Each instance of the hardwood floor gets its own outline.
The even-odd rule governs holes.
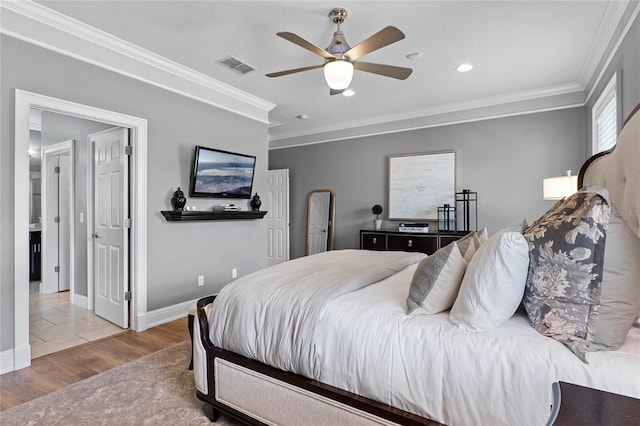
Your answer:
[[[130,361],[180,342],[190,340],[187,324],[187,318],[185,317],[139,333],[129,330],[120,334],[33,359],[30,367],[0,375],[0,411],[4,410],[44,395]]]

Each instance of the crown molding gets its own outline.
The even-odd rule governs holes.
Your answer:
[[[624,0],[622,1],[612,1],[608,3],[605,13],[601,21],[597,31],[578,79],[579,83],[585,88],[593,78],[599,64],[607,53],[607,48],[611,43],[620,24],[624,16],[626,9],[631,1]]]
[[[629,12],[628,17],[624,22],[620,22],[620,27],[624,23],[624,27],[620,29],[620,33],[616,40],[614,45],[606,52],[604,52],[601,61],[604,59],[605,54],[607,55],[597,75],[594,73],[586,86],[587,92],[585,103],[589,103],[596,89],[600,84],[614,57],[620,46],[640,13],[640,1],[634,1],[633,3],[627,2]]]
[[[268,123],[268,112],[276,106],[272,103],[238,89],[100,30],[30,0],[10,1],[0,0],[1,18],[0,33],[16,38],[65,55],[121,74],[258,121],[264,123]]]
[[[311,129],[301,132],[283,133],[275,137],[270,137],[270,148],[273,149],[339,140],[368,135],[382,134],[399,131],[404,125],[409,130],[483,120],[523,113],[528,110],[534,112],[572,107],[584,105],[584,88],[577,83],[569,83],[563,85],[513,93],[438,106],[420,110],[383,116],[377,116],[364,120],[345,122],[335,126]],[[353,133],[354,129],[358,129],[358,133]]]

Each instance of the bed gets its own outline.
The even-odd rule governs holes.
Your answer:
[[[640,391],[640,237],[640,114],[637,107],[626,121],[615,150],[589,158],[581,170],[579,184],[586,189],[560,202],[530,226],[514,225],[489,236],[479,232],[430,256],[419,253],[338,250],[292,260],[244,277],[224,287],[219,294],[198,301],[193,344],[194,377],[198,394],[213,422],[221,411],[248,424],[306,425],[374,425],[499,424],[544,425],[551,421],[559,405],[552,392],[555,382],[566,382],[640,400]]]

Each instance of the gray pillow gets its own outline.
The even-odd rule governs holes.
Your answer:
[[[458,240],[456,242],[460,252],[468,264],[472,258],[475,253],[476,249],[475,241],[473,237],[475,233],[470,233]]]
[[[640,310],[640,241],[620,216],[619,212],[612,208],[606,238],[604,260],[604,268],[602,280],[599,314],[598,320],[594,328],[594,340],[588,350],[616,350],[623,344],[628,332]]]
[[[523,233],[529,245],[529,269],[523,301],[532,327],[542,334],[562,342],[582,360],[586,363],[586,352],[594,339],[594,329],[597,322],[600,305],[606,234],[611,210],[606,200],[598,193],[581,191],[561,200]]]
[[[466,269],[467,263],[460,252],[456,242],[452,242],[421,261],[415,271],[412,280],[407,300],[408,314],[418,309],[423,308],[416,313],[435,314],[450,309],[455,300]]]

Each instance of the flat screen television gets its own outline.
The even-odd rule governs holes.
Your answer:
[[[190,183],[190,197],[230,198],[249,199],[251,198],[256,156],[230,152],[196,145]]]

